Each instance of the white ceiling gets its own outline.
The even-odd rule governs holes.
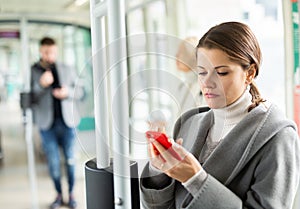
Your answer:
[[[79,6],[75,6],[75,0],[0,0],[0,20],[19,18],[24,16],[30,19],[39,20],[58,21],[75,23],[80,25],[89,26],[89,0],[86,1],[83,5]]]

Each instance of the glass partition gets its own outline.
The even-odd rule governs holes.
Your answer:
[[[194,36],[199,39],[209,28],[219,23],[226,21],[240,21],[248,24],[256,34],[262,49],[263,56],[263,60],[260,73],[256,81],[263,96],[274,102],[285,112],[284,47],[284,32],[280,1],[254,0],[205,1],[189,0],[183,2],[175,0],[157,1],[135,1],[127,1],[127,12],[128,55],[128,67],[130,94],[130,123],[131,137],[134,144],[140,145],[145,143],[144,131],[148,129],[147,118],[151,112],[156,109],[162,110],[168,121],[168,134],[171,134],[172,128],[176,119],[182,112],[177,99],[179,92],[171,91],[168,87],[174,90],[179,83],[184,79],[184,75],[176,69],[176,58],[177,48],[182,40],[190,36]],[[148,88],[153,85],[156,88]],[[144,148],[142,153],[146,153]]]
[[[29,20],[27,24],[27,30],[29,42],[29,57],[31,65],[39,59],[39,42],[42,37],[49,36],[55,39],[59,48],[59,53],[58,60],[75,68],[78,75],[84,84],[86,91],[85,99],[80,103],[81,113],[84,122],[79,125],[79,129],[93,129],[93,102],[92,79],[91,54],[91,49],[90,32],[89,28],[75,25],[51,22],[44,22]],[[0,39],[0,92],[2,101],[9,101],[17,103],[19,102],[19,94],[22,90],[24,86],[23,76],[23,72],[21,64],[21,43],[19,35],[20,27],[20,22],[17,20],[13,21],[0,21],[0,33],[2,32]],[[11,35],[8,37],[4,37],[6,31],[6,36]],[[15,32],[18,35],[13,36]]]

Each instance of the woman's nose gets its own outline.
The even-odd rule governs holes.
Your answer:
[[[205,76],[203,77],[200,76],[199,79],[200,82],[203,87],[208,88],[214,88],[216,85],[216,76],[214,74],[216,73],[210,73]]]

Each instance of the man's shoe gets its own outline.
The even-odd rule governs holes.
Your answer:
[[[59,195],[58,195],[53,203],[51,204],[49,208],[52,209],[56,209],[62,206],[63,205],[63,201],[61,196]]]
[[[70,198],[68,205],[69,208],[71,209],[75,209],[77,206],[77,202],[73,199],[75,198]]]

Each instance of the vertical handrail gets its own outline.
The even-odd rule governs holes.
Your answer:
[[[119,85],[127,79],[126,49],[125,14],[125,4],[124,0],[114,0],[104,1],[97,3],[96,0],[90,0],[91,28],[93,64],[94,97],[95,113],[96,139],[96,147],[97,155],[96,159],[98,168],[103,168],[108,167],[109,163],[109,126],[108,128],[109,121],[112,121],[112,131],[113,157],[114,187],[115,209],[127,209],[131,208],[130,166],[129,155],[129,127],[128,119],[129,115],[128,104],[128,90],[126,86],[118,89]],[[105,23],[102,18],[107,15],[108,35],[110,43],[108,46],[109,50],[109,71],[107,71],[106,61],[107,53],[106,55],[105,37],[104,33],[105,29]],[[107,78],[108,73],[110,77],[112,98],[111,99],[112,109],[111,107],[112,114],[108,115],[108,105],[109,101],[107,84],[108,84]],[[107,119],[112,116],[111,120]]]
[[[109,49],[110,70],[113,72],[111,78],[112,109],[113,120],[112,129],[112,134],[114,157],[114,185],[115,205],[116,209],[127,209],[131,208],[131,198],[130,175],[129,146],[129,127],[128,88],[126,84],[127,74],[127,52],[126,47],[127,39],[126,41],[125,16],[125,0],[116,0],[112,1],[108,1],[108,15]]]
[[[90,4],[91,14],[91,28],[92,50],[93,74],[94,103],[95,121],[95,127],[96,149],[96,158],[97,168],[101,169],[109,167],[110,163],[109,144],[109,130],[108,126],[109,122],[108,110],[107,112],[108,103],[106,98],[108,98],[107,91],[106,64],[105,33],[104,35],[105,28],[104,30],[105,25],[101,24],[104,14],[99,13],[98,15],[95,11],[97,7],[105,8],[100,11],[105,11],[106,5],[104,1],[101,5],[96,6],[96,0],[91,0]]]
[[[36,171],[35,166],[34,147],[33,142],[32,125],[33,121],[32,116],[32,112],[31,108],[27,108],[24,110],[25,138],[27,148],[28,168],[28,172],[30,184],[31,193],[32,197],[32,207],[33,209],[37,209],[39,208],[38,203],[38,197]],[[24,80],[24,91],[28,93],[30,90],[31,74],[29,60],[29,49],[28,44],[29,42],[27,30],[27,20],[25,17],[21,17],[21,39],[22,57],[22,61]]]

